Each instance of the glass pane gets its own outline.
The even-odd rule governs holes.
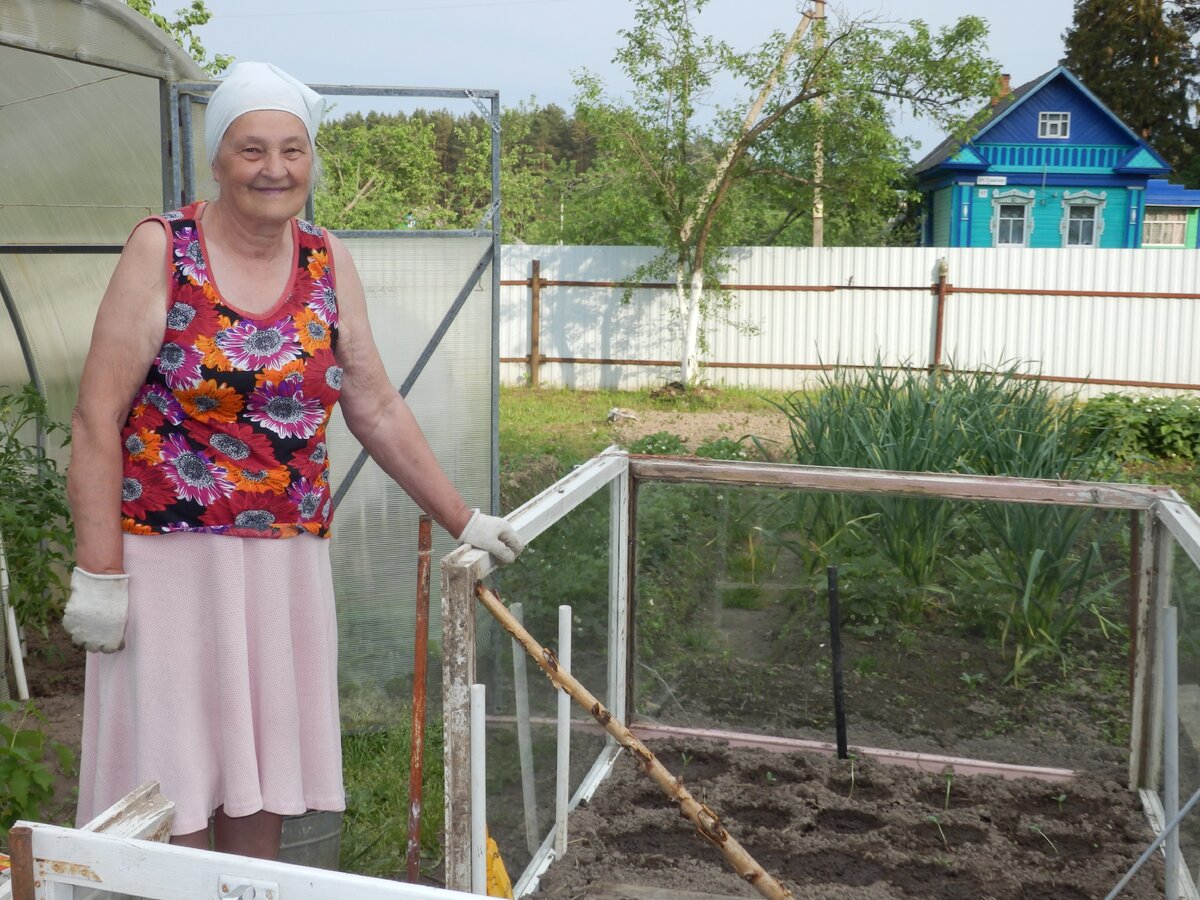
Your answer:
[[[482,607],[477,607],[477,680],[487,685],[487,804],[489,833],[497,842],[507,870],[515,879],[554,826],[558,704],[560,695],[538,666]],[[571,607],[571,675],[608,708],[614,706],[608,694],[610,492],[602,489],[534,540],[516,562],[499,573],[501,595],[508,605],[520,603],[524,626],[541,646],[561,650],[558,634],[559,606]],[[588,712],[572,701],[568,799],[573,795],[605,747],[608,738]],[[528,708],[530,744],[523,747],[518,714]]]
[[[1125,515],[1081,509],[793,492],[771,489],[647,484],[639,488],[635,649],[631,663],[636,717],[658,724],[823,741],[835,738],[827,565],[837,565],[849,745],[961,756],[1004,763],[1080,769],[1086,759],[1119,777],[1128,733],[1126,611],[1129,557]]]

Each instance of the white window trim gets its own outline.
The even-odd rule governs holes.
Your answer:
[[[1048,140],[1065,140],[1070,138],[1071,113],[1067,111],[1040,111],[1038,125],[1038,138]],[[1063,128],[1063,134],[1046,134],[1050,121],[1049,116],[1063,117],[1054,120],[1055,124]]]
[[[1022,191],[1017,188],[1004,191],[994,191],[991,198],[992,206],[992,213],[989,226],[992,239],[992,247],[1008,247],[1023,246],[1028,247],[1034,227],[1034,220],[1032,214],[1036,190]],[[1025,207],[1024,243],[1020,245],[1012,244],[999,244],[998,239],[999,234],[1000,208],[1004,205],[1021,205]]]
[[[1061,238],[1061,246],[1065,248],[1069,246],[1099,248],[1104,228],[1103,210],[1107,202],[1107,191],[1096,193],[1086,190],[1076,192],[1064,191],[1061,199],[1062,211],[1059,227]],[[1090,245],[1068,245],[1070,214],[1071,207],[1093,207],[1094,221],[1094,242]]]

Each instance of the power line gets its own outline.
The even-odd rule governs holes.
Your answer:
[[[490,8],[579,2],[579,0],[499,0],[499,2],[481,2],[451,3],[421,6],[389,7],[365,9],[343,9],[312,11],[287,11],[252,13],[230,13],[224,14],[212,13],[213,20],[222,19],[276,17],[307,17],[336,15],[341,16],[357,14],[402,13],[457,9]]]

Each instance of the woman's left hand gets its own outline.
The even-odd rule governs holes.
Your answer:
[[[504,565],[512,563],[522,551],[525,545],[519,533],[503,518],[483,514],[477,508],[459,536],[460,543],[467,544],[487,552]]]

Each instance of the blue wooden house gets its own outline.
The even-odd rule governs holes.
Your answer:
[[[1200,191],[1188,191],[1164,180],[1171,167],[1143,139],[1114,115],[1067,69],[1059,67],[1011,91],[1006,78],[986,120],[965,142],[948,138],[915,166],[922,199],[922,244],[928,246],[970,247],[1196,247]]]

